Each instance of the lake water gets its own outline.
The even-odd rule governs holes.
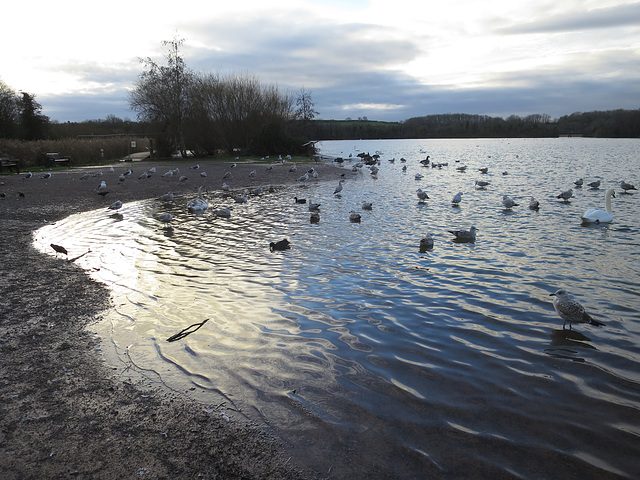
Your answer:
[[[307,464],[335,478],[379,478],[480,477],[565,478],[640,477],[640,194],[621,194],[620,179],[640,185],[640,140],[566,139],[519,139],[332,141],[318,144],[323,155],[346,157],[343,194],[333,195],[336,182],[311,182],[305,187],[288,187],[238,205],[211,191],[209,203],[233,205],[231,219],[217,218],[210,210],[199,217],[186,212],[186,196],[167,204],[154,200],[124,205],[121,220],[102,210],[73,216],[35,232],[35,243],[50,253],[49,242],[72,245],[75,252],[92,251],[76,262],[113,288],[115,308],[96,329],[105,339],[105,355],[120,367],[134,366],[149,378],[207,403],[222,403],[232,420],[242,415],[263,424],[290,445]],[[565,331],[548,294],[564,286],[604,327],[581,325]],[[587,208],[604,208],[604,188],[615,188],[612,225],[581,226],[580,216]],[[374,177],[366,167],[353,174],[357,152],[381,152],[379,173]],[[555,198],[581,176],[587,183],[601,178],[601,189],[576,188],[569,204]],[[321,203],[319,224],[310,224],[308,206],[293,203],[294,195]],[[476,243],[454,243],[448,230],[468,229],[478,227]],[[199,330],[177,342],[166,342],[167,337],[208,318]],[[418,243],[428,230],[434,236],[435,248],[421,254]],[[291,250],[270,253],[269,242],[289,238]],[[153,217],[166,210],[174,215],[171,232]],[[504,193],[514,197],[520,205],[506,211],[501,203]],[[418,162],[428,156],[443,168],[425,168]],[[540,211],[528,209],[530,195],[540,200]],[[362,214],[360,224],[348,221],[351,209]],[[425,189],[431,199],[419,203],[416,189]],[[453,207],[450,199],[459,191],[463,192],[461,205]],[[475,189],[476,179],[492,183],[485,189]],[[363,200],[374,203],[371,211],[361,210]]]

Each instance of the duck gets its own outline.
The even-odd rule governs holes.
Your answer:
[[[358,213],[354,211],[351,211],[349,216],[349,220],[354,223],[359,223],[361,220],[361,215]]]
[[[291,245],[288,239],[284,239],[277,242],[271,242],[269,246],[271,252],[276,251],[282,251],[288,249],[290,249],[290,245]]]
[[[208,208],[208,204],[204,198],[202,193],[203,189],[203,185],[198,188],[198,197],[189,201],[187,204],[187,208],[189,212],[199,214],[204,212]]]
[[[362,204],[362,209],[365,210],[372,210],[373,204],[372,206],[372,202],[370,202],[364,201]]]
[[[295,197],[294,198],[294,202],[297,204],[304,204],[308,201],[307,200],[303,198],[298,198],[297,196]]]
[[[611,203],[611,197],[615,198],[615,191],[612,189],[608,189],[605,194],[605,207],[606,211],[599,209],[589,209],[583,214],[581,218],[583,223],[593,223],[597,224],[604,223],[611,223],[613,219]]]
[[[310,223],[319,223],[320,219],[320,215],[319,212],[315,211],[312,211],[310,215]]]
[[[454,241],[461,242],[466,242],[471,243],[475,242],[476,234],[478,230],[475,226],[471,226],[469,231],[464,230],[448,231],[455,236]]]

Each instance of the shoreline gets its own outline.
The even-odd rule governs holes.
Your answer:
[[[86,328],[111,308],[109,287],[94,280],[73,262],[37,251],[32,245],[33,232],[45,224],[54,223],[74,213],[106,207],[119,198],[123,202],[156,198],[170,190],[177,194],[194,192],[203,184],[211,190],[220,190],[228,164],[203,161],[199,171],[188,169],[195,161],[145,161],[112,164],[116,173],[107,173],[109,166],[76,168],[56,172],[46,181],[38,174],[25,181],[24,175],[0,175],[0,193],[7,195],[0,199],[3,239],[0,245],[0,293],[0,399],[0,468],[5,478],[221,478],[323,478],[318,472],[309,471],[282,441],[266,433],[268,427],[226,421],[218,405],[207,405],[161,388],[149,388],[145,382],[123,380],[108,366],[98,350],[101,340]],[[294,185],[301,174],[288,172],[290,164],[277,164],[267,173],[265,164],[238,164],[228,182],[232,190],[272,185]],[[323,163],[313,164],[320,174],[320,181],[337,180],[347,170]],[[160,177],[163,172],[177,167],[190,178],[185,182]],[[97,196],[97,186],[103,178],[111,190],[105,197]],[[150,179],[138,179],[138,175],[155,164],[158,172]],[[134,173],[123,182],[118,181],[118,174],[131,167]],[[83,173],[104,172],[104,176],[79,180]],[[252,169],[258,170],[255,178],[248,175]],[[199,176],[200,171],[207,171],[206,179]]]

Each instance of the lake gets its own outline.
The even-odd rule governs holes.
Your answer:
[[[340,195],[333,195],[337,182],[310,181],[254,197],[241,205],[210,191],[210,204],[233,206],[231,218],[188,214],[185,196],[168,203],[151,200],[124,205],[118,219],[103,210],[75,215],[35,232],[35,244],[49,253],[51,242],[92,251],[76,262],[112,288],[115,307],[95,329],[104,339],[104,356],[121,370],[137,371],[152,381],[208,404],[223,405],[231,421],[253,420],[284,441],[304,463],[334,478],[522,477],[527,478],[565,478],[640,477],[640,213],[640,192],[622,193],[621,179],[640,186],[640,139],[503,139],[328,141],[317,144],[323,156],[344,158],[345,181]],[[605,326],[580,325],[564,330],[549,295],[562,286]],[[614,187],[613,224],[583,226],[580,217],[588,208],[604,208],[605,189]],[[366,166],[353,170],[360,152],[380,153],[379,172],[374,176]],[[473,227],[479,229],[475,243],[456,243],[449,231]],[[311,223],[308,205],[293,202],[294,195],[320,204],[320,223]],[[202,328],[178,341],[167,343],[166,338],[207,319]],[[270,252],[269,243],[288,238],[290,250]],[[421,253],[419,240],[430,231],[435,247]],[[161,211],[173,213],[171,228],[154,218]],[[563,203],[556,195],[573,187],[573,198]],[[519,205],[504,209],[502,195],[510,195]],[[528,208],[531,195],[541,203],[537,212]],[[419,187],[431,197],[422,203],[415,194]],[[351,210],[362,215],[359,224],[348,220]],[[585,186],[596,179],[603,182],[598,190]],[[463,192],[458,207],[451,204],[455,193]],[[363,201],[373,202],[372,210],[362,210]],[[491,183],[481,190],[477,179]],[[421,165],[428,154],[431,165]],[[584,177],[584,187],[573,185]]]

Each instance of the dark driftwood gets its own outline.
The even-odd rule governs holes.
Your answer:
[[[193,333],[203,326],[209,319],[206,319],[201,322],[191,325],[178,333],[168,338],[167,341],[170,342],[176,341],[183,338],[192,333]]]

